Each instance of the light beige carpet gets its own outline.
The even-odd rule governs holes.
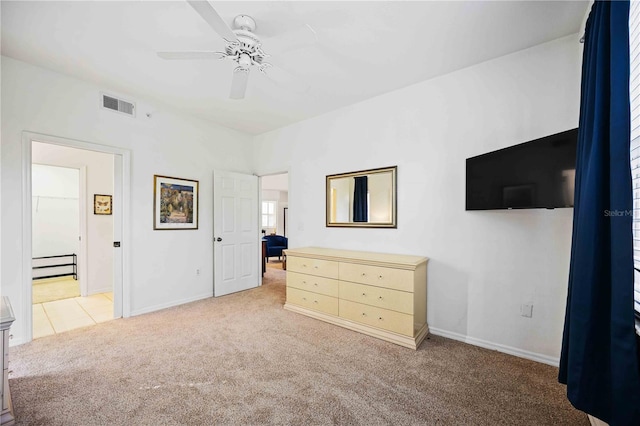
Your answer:
[[[32,287],[33,292],[32,301],[33,304],[43,303],[58,300],[71,298],[80,296],[79,282],[71,277],[61,277],[57,278],[34,280]]]
[[[219,298],[212,298],[145,315],[110,322],[41,339],[12,348],[10,356],[10,385],[19,425],[253,425],[266,424],[313,425],[589,425],[585,415],[569,406],[564,387],[558,384],[556,368],[432,335],[415,351],[284,310],[284,271],[269,267],[263,287]]]

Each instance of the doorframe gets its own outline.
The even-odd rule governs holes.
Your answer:
[[[88,294],[88,285],[87,280],[88,268],[87,263],[88,259],[87,238],[87,224],[88,220],[87,205],[87,173],[86,166],[80,166],[80,182],[79,203],[80,201],[79,216],[80,220],[79,225],[79,240],[78,271],[78,275],[80,278],[80,295],[85,298]]]
[[[114,155],[114,204],[121,207],[119,215],[114,212],[114,239],[122,242],[119,250],[114,252],[114,276],[113,289],[114,317],[130,317],[131,313],[130,294],[130,247],[127,243],[131,241],[130,216],[130,181],[131,155],[129,150],[121,148],[104,145],[34,132],[22,131],[22,204],[23,212],[29,212],[23,215],[22,226],[22,233],[23,299],[25,316],[26,342],[33,340],[32,274],[32,190],[31,186],[32,160],[32,141],[110,154]]]

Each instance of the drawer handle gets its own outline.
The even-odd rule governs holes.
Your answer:
[[[366,316],[366,312],[365,314],[363,311],[362,316]]]
[[[308,266],[305,264],[301,265],[306,268]]]
[[[318,283],[314,283],[314,286],[318,286]]]
[[[307,300],[306,297],[301,298],[306,301]]]
[[[381,279],[384,277],[381,275],[380,274],[378,278]]]
[[[302,283],[305,284],[306,284],[306,281],[303,280]]]
[[[378,320],[383,320],[383,317],[379,317]]]
[[[318,268],[317,264],[316,266],[314,266],[315,269],[319,269]]]
[[[362,273],[361,276],[364,276],[362,277],[366,276],[366,273]]]
[[[362,293],[362,296],[366,296],[366,294],[364,293]]]
[[[315,301],[313,302],[317,304],[319,302],[317,300],[313,300]]]
[[[383,300],[383,297],[381,296],[379,296],[379,300]]]

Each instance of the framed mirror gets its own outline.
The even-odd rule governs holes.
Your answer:
[[[362,227],[385,228],[396,228],[397,199],[397,189],[396,184],[397,166],[381,168],[326,176],[326,227]]]

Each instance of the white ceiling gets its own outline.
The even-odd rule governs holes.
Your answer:
[[[375,1],[339,2],[211,2],[229,25],[237,14],[248,14],[257,21],[256,34],[261,37],[264,51],[270,52],[270,37],[274,48],[297,34],[309,35],[306,24],[315,30],[318,40],[310,45],[275,54],[267,60],[310,86],[306,93],[278,86],[253,68],[245,100],[228,100],[233,66],[231,62],[212,60],[167,61],[158,57],[156,51],[207,50],[224,50],[224,42],[185,1],[92,2],[23,1],[15,2],[2,0],[2,54],[98,84],[106,90],[171,106],[177,109],[247,133],[257,134],[274,129],[465,67],[578,32],[588,4],[584,1],[515,1],[387,2]]]

